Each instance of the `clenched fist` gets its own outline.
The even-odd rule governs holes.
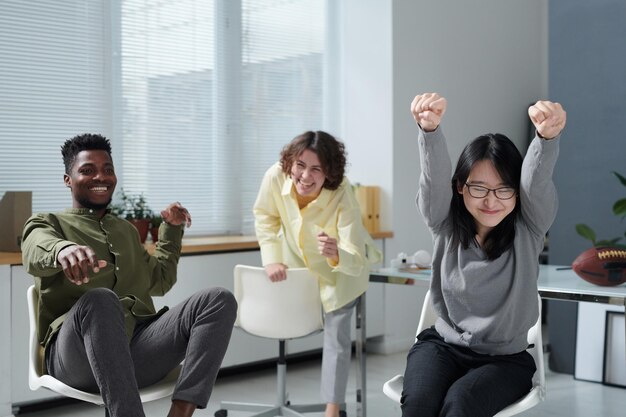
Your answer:
[[[336,265],[339,261],[339,254],[338,250],[337,239],[331,237],[322,231],[317,236],[319,253],[323,256],[327,258]]]
[[[447,102],[445,98],[436,93],[424,93],[415,97],[411,104],[411,112],[417,124],[426,132],[430,132],[436,130],[439,125],[447,107]]]
[[[538,134],[545,139],[551,139],[559,135],[565,126],[566,122],[566,113],[560,104],[547,101],[537,101],[535,104],[529,107],[528,112],[529,117],[536,129]]]

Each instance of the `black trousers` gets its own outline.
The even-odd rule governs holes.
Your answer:
[[[432,416],[461,417],[491,417],[529,392],[532,387],[532,378],[536,369],[532,356],[526,351],[511,355],[498,355],[494,356],[477,353],[468,348],[448,344],[439,335],[434,328],[429,328],[420,333],[416,342],[408,354],[401,401],[402,415],[406,417],[427,417]]]
[[[46,362],[49,373],[66,384],[84,391],[100,392],[112,417],[145,417],[137,388],[150,385],[160,380],[172,369],[185,359],[172,399],[182,400],[194,403],[200,408],[206,407],[218,371],[228,345],[236,316],[237,304],[232,294],[225,289],[213,288],[200,291],[152,321],[138,325],[129,345],[125,331],[123,310],[116,294],[107,289],[100,288],[87,291],[71,309],[57,336],[48,349]]]

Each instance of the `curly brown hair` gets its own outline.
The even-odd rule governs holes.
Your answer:
[[[290,176],[293,164],[300,155],[307,149],[316,153],[320,161],[321,166],[326,178],[323,187],[330,190],[336,190],[342,182],[344,177],[346,164],[346,153],[344,144],[328,133],[321,131],[308,131],[295,137],[290,143],[285,146],[281,152],[280,157],[281,168],[286,175]]]

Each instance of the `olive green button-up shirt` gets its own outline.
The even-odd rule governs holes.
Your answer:
[[[130,340],[136,324],[157,314],[151,297],[163,295],[176,283],[178,261],[180,257],[183,227],[162,224],[159,230],[159,241],[154,255],[150,255],[140,242],[138,232],[131,223],[110,214],[100,218],[88,209],[69,209],[64,212],[55,214],[36,214],[26,222],[23,235],[22,250],[23,263],[28,273],[34,276],[36,288],[39,295],[38,312],[38,339],[43,346],[47,346],[52,337],[60,328],[69,310],[85,291],[95,288],[109,288],[117,294],[124,309],[127,334]],[[91,273],[89,282],[80,286],[68,281],[57,261],[58,253],[64,248],[74,244],[88,246],[94,250],[98,259],[107,261],[107,265],[97,273]]]

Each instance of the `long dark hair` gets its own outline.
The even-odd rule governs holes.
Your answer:
[[[460,244],[463,249],[467,249],[471,242],[475,242],[476,226],[474,219],[465,206],[462,194],[457,191],[464,186],[475,163],[482,160],[487,160],[492,163],[504,183],[519,192],[521,171],[523,159],[519,151],[510,139],[504,135],[496,133],[479,136],[468,144],[461,153],[453,176],[451,181],[452,193],[450,212],[452,223],[452,249],[457,248]],[[497,258],[504,252],[512,247],[515,234],[515,224],[520,211],[520,200],[518,200],[513,211],[488,233],[482,245],[488,259],[492,260]]]

